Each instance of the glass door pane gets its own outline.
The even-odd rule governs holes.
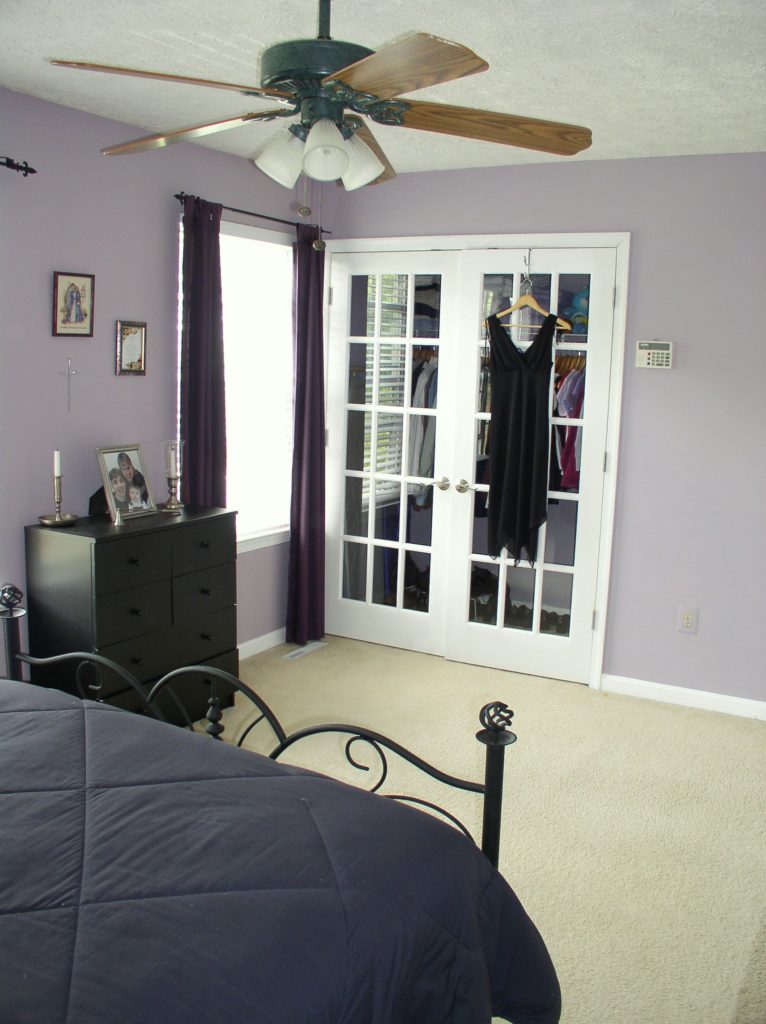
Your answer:
[[[434,460],[437,440],[438,380],[442,307],[442,274],[383,271],[350,275],[347,345],[344,506],[343,595],[346,599],[421,613],[429,611],[433,507]],[[366,538],[365,554],[361,557],[359,538]]]

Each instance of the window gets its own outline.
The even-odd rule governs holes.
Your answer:
[[[236,224],[222,223],[220,237],[226,390],[227,443],[227,505],[238,511],[237,538],[266,538],[289,528],[292,456],[293,416],[292,286],[293,274],[292,236]]]

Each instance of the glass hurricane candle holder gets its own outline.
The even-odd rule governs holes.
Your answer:
[[[169,497],[165,503],[158,506],[162,511],[170,513],[177,513],[185,507],[178,497],[178,486],[181,475],[184,440],[178,439],[163,440],[163,453],[165,473],[167,481]]]

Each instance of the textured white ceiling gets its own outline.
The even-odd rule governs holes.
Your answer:
[[[585,0],[377,0],[333,0],[331,36],[376,48],[411,31],[423,31],[465,44],[490,63],[489,72],[417,92],[416,98],[585,125],[593,130],[593,147],[574,158],[554,157],[514,148],[374,124],[374,132],[398,172],[556,161],[766,151],[766,3],[762,0]],[[259,56],[267,45],[317,35],[317,0],[100,0],[0,0],[0,86],[136,126],[138,130],[103,138],[104,147],[152,132],[182,128],[274,105],[230,92],[173,83],[159,83],[53,67],[46,62],[52,57],[139,68],[254,85],[260,84]],[[251,158],[284,123],[247,125],[209,136],[198,144]]]

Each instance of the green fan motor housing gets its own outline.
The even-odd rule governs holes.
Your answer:
[[[299,93],[305,90],[316,90],[319,81],[337,71],[374,53],[371,49],[356,44],[329,39],[306,39],[285,42],[270,46],[264,51],[261,61],[261,88],[281,88]]]

